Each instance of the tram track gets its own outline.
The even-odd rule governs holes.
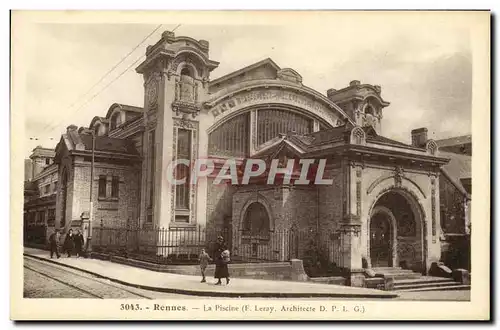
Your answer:
[[[25,256],[24,259],[24,268],[41,276],[57,282],[67,287],[89,296],[90,298],[105,299],[153,299],[153,298],[108,282],[108,280],[99,279],[91,275],[82,274],[77,271],[66,268]]]

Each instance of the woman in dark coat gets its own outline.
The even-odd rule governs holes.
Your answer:
[[[71,253],[73,252],[74,248],[74,238],[72,229],[69,229],[69,230],[65,238],[64,245],[64,249],[67,253],[67,257],[71,257]]]
[[[223,251],[227,250],[227,247],[222,236],[219,236],[217,240],[215,253],[214,254],[214,258],[216,267],[215,268],[215,273],[214,277],[219,281],[215,285],[222,285],[221,279],[226,277],[226,284],[229,284],[230,279],[229,278],[228,264],[224,260],[222,254]]]
[[[82,249],[84,244],[84,238],[82,234],[78,228],[77,231],[76,235],[74,235],[74,243],[75,253],[77,257],[81,257],[82,253]]]

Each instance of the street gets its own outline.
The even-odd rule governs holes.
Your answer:
[[[80,271],[27,257],[24,257],[24,298],[81,298],[104,299],[166,299],[193,298],[190,296],[166,293],[143,290],[110,282],[110,281],[98,278]]]
[[[126,286],[93,276],[81,271],[43,261],[28,257],[24,257],[24,298],[80,298],[103,299],[211,299],[206,297],[200,297],[138,289],[130,286]],[[466,301],[470,300],[470,290],[464,290],[462,291],[440,291],[418,292],[402,292],[398,293],[400,296],[394,300],[443,301]],[[300,300],[331,300],[334,298],[302,298]],[[336,298],[333,300],[361,300],[358,298]],[[258,298],[257,299],[268,300],[271,298]],[[230,299],[239,299],[237,298],[227,298]]]

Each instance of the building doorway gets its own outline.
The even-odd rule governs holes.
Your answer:
[[[419,272],[424,272],[426,267],[426,254],[427,244],[424,233],[426,232],[425,222],[422,219],[423,214],[415,197],[403,190],[395,189],[389,191],[381,196],[376,202],[370,215],[369,231],[369,250],[371,265],[373,267],[400,267],[413,270]]]
[[[372,267],[394,267],[392,257],[392,231],[389,216],[381,212],[377,212],[372,218],[370,224],[370,256],[372,264]]]

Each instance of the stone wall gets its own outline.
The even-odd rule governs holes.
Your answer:
[[[440,222],[444,234],[465,234],[465,218],[464,199],[462,193],[443,175],[441,175],[439,181],[441,216]]]
[[[225,220],[226,218],[231,223],[232,213],[232,208],[234,187],[229,184],[225,184],[213,185],[213,178],[207,178],[207,199],[206,222],[206,227],[219,230],[224,228]]]
[[[94,205],[93,213],[94,219],[94,227],[98,226],[102,223],[105,227],[120,227],[129,224],[137,224],[139,213],[139,170],[132,166],[123,166],[111,164],[100,163],[96,163],[94,170],[93,195]],[[67,188],[67,204],[66,211],[67,213],[65,230],[69,229],[72,221],[79,221],[83,212],[88,212],[90,203],[90,162],[86,162],[80,159],[75,159],[74,165],[70,166],[66,165],[69,172],[69,180]],[[104,174],[107,178],[107,193],[105,198],[99,197],[99,176]],[[111,182],[112,176],[119,176],[119,191],[118,198],[111,198]],[[62,196],[58,192],[58,211],[61,212],[60,208]],[[59,224],[61,215],[59,214],[57,222]]]

